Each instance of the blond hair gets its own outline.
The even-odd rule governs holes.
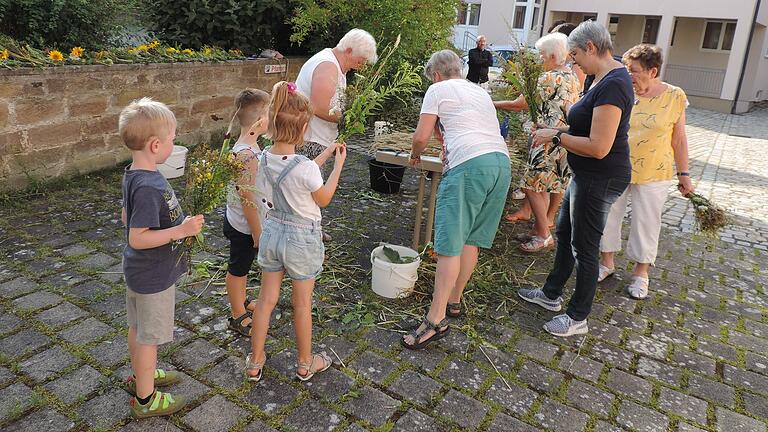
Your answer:
[[[148,97],[145,97],[138,100],[133,101],[121,111],[119,118],[119,134],[126,147],[132,150],[143,150],[150,138],[154,136],[160,138],[165,136],[171,133],[176,124],[176,118],[172,111],[162,102],[155,101]]]
[[[254,124],[261,116],[269,104],[270,97],[269,93],[259,89],[250,88],[246,88],[239,93],[235,98],[235,115],[242,129],[247,128]]]
[[[280,81],[274,85],[269,108],[269,116],[270,120],[269,129],[269,133],[273,142],[280,142],[295,145],[302,144],[304,137],[304,128],[308,123],[312,115],[313,110],[309,100],[306,96],[295,89],[295,84],[284,81]]]

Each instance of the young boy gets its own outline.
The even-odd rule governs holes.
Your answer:
[[[236,182],[236,192],[231,194],[228,200],[223,226],[223,232],[230,242],[230,251],[225,282],[229,301],[231,306],[231,316],[228,320],[230,329],[236,333],[245,336],[250,336],[253,305],[247,300],[246,291],[248,273],[258,250],[261,225],[256,203],[255,181],[261,150],[257,143],[259,137],[267,131],[268,123],[267,109],[270,97],[268,93],[261,90],[248,88],[240,92],[235,99],[236,117],[240,126],[240,135],[232,150],[238,160],[244,163],[245,168]]]
[[[176,127],[175,116],[166,105],[146,98],[131,103],[121,111],[119,122],[119,133],[125,145],[131,150],[133,162],[125,171],[122,187],[123,197],[122,219],[125,225],[128,242],[123,252],[123,267],[126,284],[127,321],[129,326],[128,341],[133,375],[127,379],[127,390],[136,396],[130,401],[132,415],[136,418],[169,415],[182,409],[187,402],[182,398],[155,390],[155,386],[169,385],[180,380],[175,372],[156,369],[158,345],[172,341],[174,324],[175,282],[185,270],[186,260],[182,258],[181,240],[200,232],[204,221],[203,216],[185,217],[173,190],[167,181],[157,170],[157,164],[163,163],[172,153]]]

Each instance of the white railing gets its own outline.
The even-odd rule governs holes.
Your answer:
[[[464,38],[462,44],[462,48],[464,52],[468,51],[468,49],[473,48],[477,45],[477,36],[471,32],[469,31],[465,31],[464,34]]]
[[[688,95],[711,97],[719,98],[721,93],[726,70],[705,67],[669,64],[666,68],[664,80],[683,89]]]

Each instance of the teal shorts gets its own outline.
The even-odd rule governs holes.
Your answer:
[[[510,160],[504,153],[494,152],[473,158],[447,171],[438,187],[435,218],[435,250],[437,254],[445,256],[461,256],[464,244],[486,248],[491,247],[496,234],[505,205],[511,178]]]

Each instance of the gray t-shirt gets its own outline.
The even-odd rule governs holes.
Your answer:
[[[132,170],[128,167],[124,173],[122,189],[123,195],[123,203],[126,213],[126,244],[123,254],[123,268],[126,284],[132,291],[142,294],[150,294],[160,292],[170,287],[185,271],[187,263],[183,256],[183,248],[180,241],[149,249],[136,250],[131,247],[127,241],[130,228],[166,229],[180,224],[185,216],[172,188],[163,175],[156,171]]]

